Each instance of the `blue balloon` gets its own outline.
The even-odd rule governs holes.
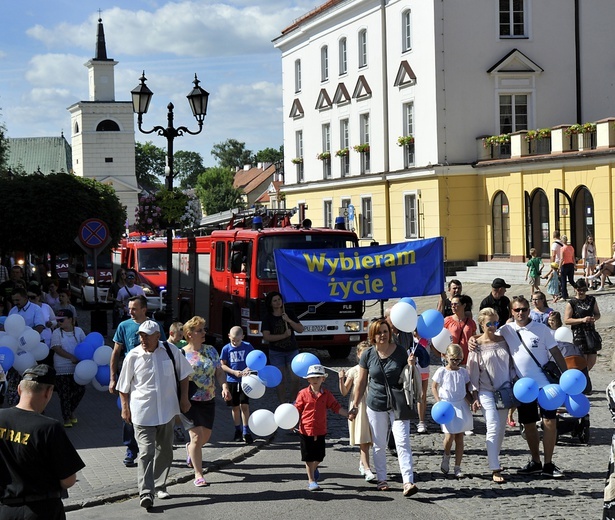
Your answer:
[[[13,366],[15,355],[13,351],[9,347],[3,346],[0,349],[0,364],[5,373]]]
[[[585,390],[587,383],[587,379],[584,373],[577,369],[569,369],[564,372],[560,378],[559,383],[563,391],[570,395],[576,395],[580,394]]]
[[[246,364],[249,369],[255,371],[259,371],[267,364],[267,359],[265,353],[259,350],[250,351],[246,357]]]
[[[281,383],[282,379],[282,374],[280,370],[276,367],[271,365],[267,365],[258,371],[258,376],[263,382],[267,388],[272,388],[277,386]]]
[[[565,403],[566,409],[570,415],[578,418],[586,416],[589,412],[590,408],[590,403],[588,398],[583,394],[579,394],[577,395],[571,395],[566,398]]]
[[[307,374],[309,367],[313,365],[320,365],[321,363],[319,359],[314,355],[310,353],[304,352],[296,355],[293,359],[291,363],[291,367],[294,373],[299,377],[304,378]]]
[[[75,348],[74,354],[80,361],[93,359],[93,355],[96,348],[91,344],[84,341],[78,344]]]
[[[404,297],[400,299],[400,302],[409,303],[416,311],[417,307],[415,302],[412,298],[408,297]]]
[[[444,401],[441,400],[433,405],[431,411],[431,415],[434,421],[439,424],[446,424],[450,422],[454,419],[455,415],[455,410],[453,406],[450,402]]]
[[[566,399],[566,393],[562,389],[559,384],[550,384],[540,389],[538,397],[538,403],[543,410],[554,410],[563,405]]]
[[[122,409],[121,398],[118,396],[116,403],[119,410],[121,411]]]
[[[513,393],[517,400],[523,403],[528,403],[532,402],[538,398],[539,391],[539,387],[535,380],[528,377],[525,377],[520,379],[514,384],[513,389]]]
[[[110,382],[110,365],[103,365],[98,367],[97,374],[96,372],[95,378],[101,386],[108,386]]]
[[[7,316],[0,316],[0,325],[4,325],[5,322],[7,318]]]
[[[86,343],[90,345],[95,349],[103,345],[104,345],[104,338],[101,333],[95,332],[90,332],[86,337],[84,341],[84,343]],[[90,359],[92,358],[87,358]]]
[[[438,335],[442,330],[444,326],[444,317],[440,312],[434,309],[428,309],[421,314],[418,318],[416,330],[420,337],[430,339]]]

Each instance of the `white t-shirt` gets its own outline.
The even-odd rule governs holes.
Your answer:
[[[561,250],[563,246],[563,244],[561,241],[557,240],[558,241],[554,241],[551,245],[551,249],[553,261],[556,262],[561,265]]]
[[[531,357],[522,343],[517,333],[517,330],[521,335],[523,341],[539,363],[543,365],[548,362],[550,357],[549,350],[553,348],[557,348],[557,343],[550,330],[546,325],[531,320],[525,327],[520,327],[514,322],[508,323],[501,327],[498,332],[506,340],[518,377],[528,377],[535,380],[538,384],[540,388],[546,386],[549,382],[541,369]]]

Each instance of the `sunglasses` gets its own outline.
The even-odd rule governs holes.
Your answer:
[[[462,358],[450,358],[448,359],[452,362],[460,363],[462,360]]]
[[[28,297],[28,299],[33,300],[37,298],[37,295],[31,294],[29,294]]]
[[[56,318],[56,321],[59,323],[63,323],[61,322],[65,321],[66,318]]]
[[[499,325],[499,321],[494,321],[496,322],[487,322],[486,325],[488,327],[496,327],[496,329]]]
[[[526,307],[522,307],[518,308],[512,309],[513,312],[526,312],[530,309]]]

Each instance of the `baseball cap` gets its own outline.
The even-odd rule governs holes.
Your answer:
[[[140,333],[144,333],[148,335],[151,335],[157,332],[158,332],[159,334],[160,330],[158,323],[152,320],[145,320],[139,327],[138,332]]]
[[[311,377],[328,377],[328,375],[325,371],[325,368],[321,365],[311,365],[308,369],[307,375],[303,379],[307,379]]]
[[[56,310],[55,316],[57,317],[72,318],[74,317],[73,312],[69,309],[61,309],[57,311]]]
[[[500,278],[495,278],[491,284],[492,288],[509,288],[512,286],[508,284],[507,284],[504,279]]]
[[[56,372],[54,368],[48,365],[44,364],[40,364],[33,367],[29,368],[25,370],[23,375],[22,380],[27,381],[33,381],[42,384],[55,385],[56,381]]]

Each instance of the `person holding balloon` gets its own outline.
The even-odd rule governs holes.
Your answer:
[[[205,319],[199,316],[195,316],[184,324],[184,336],[188,342],[182,351],[195,372],[190,376],[189,393],[190,409],[183,414],[187,420],[184,425],[190,436],[190,442],[185,446],[188,453],[187,464],[193,467],[195,475],[194,486],[199,487],[209,486],[203,477],[202,466],[202,446],[208,442],[211,435],[215,416],[215,386],[216,380],[222,388],[222,396],[225,401],[229,401],[231,397],[228,384],[216,349],[210,345],[204,345],[205,335]]]
[[[388,429],[391,428],[395,441],[398,461],[403,481],[403,494],[408,498],[419,491],[414,482],[412,452],[410,444],[410,420],[397,420],[389,404],[387,386],[399,388],[400,377],[406,365],[414,365],[416,361],[414,354],[408,355],[405,349],[392,340],[391,327],[385,318],[372,321],[368,331],[368,338],[373,347],[362,353],[359,363],[359,376],[355,383],[353,403],[360,403],[367,387],[367,414],[373,437],[373,458],[378,482],[377,489],[383,491],[390,489],[387,479],[386,454]],[[400,322],[396,312],[392,311],[391,318],[398,329],[410,332],[416,328],[417,318],[416,311],[409,305],[400,307],[409,312],[410,316],[402,317]]]
[[[506,342],[502,337],[495,334],[499,324],[497,312],[491,308],[484,308],[479,312],[478,319],[479,324],[484,332],[481,336],[477,337],[478,348],[470,353],[468,359],[468,370],[472,387],[473,400],[472,407],[473,411],[482,410],[486,425],[486,444],[489,468],[492,472],[492,480],[496,483],[504,483],[506,479],[501,475],[502,469],[499,458],[501,448],[505,433],[508,410],[504,409],[497,409],[494,396],[494,391],[507,383],[511,384],[515,374]]]
[[[234,441],[242,442],[242,440],[247,444],[253,444],[253,438],[249,430],[248,423],[250,414],[249,405],[249,397],[242,391],[241,384],[242,377],[250,374],[250,370],[247,366],[246,359],[250,352],[254,351],[254,347],[250,343],[243,341],[244,336],[243,329],[238,326],[233,326],[228,335],[230,342],[224,346],[221,352],[220,359],[222,369],[226,374],[226,378],[231,396],[231,400],[227,401],[227,405],[232,407],[232,415],[235,428]]]
[[[463,350],[458,344],[452,344],[447,347],[446,356],[447,365],[437,369],[432,379],[432,393],[437,403],[442,400],[448,402],[453,406],[455,414],[451,420],[441,425],[445,435],[443,443],[444,451],[441,464],[441,470],[444,474],[448,474],[450,470],[450,460],[452,446],[455,442],[455,455],[454,476],[462,479],[461,465],[464,447],[464,431],[472,431],[473,425],[472,413],[469,403],[472,396],[470,392],[470,377],[468,372],[465,368],[460,366],[463,359]]]
[[[74,325],[74,317],[71,311],[67,309],[57,310],[56,319],[58,326],[53,332],[51,340],[52,349],[54,353],[53,360],[57,376],[56,381],[56,389],[58,393],[65,428],[70,428],[78,422],[74,414],[85,393],[85,386],[77,383],[74,378],[76,364],[80,361],[75,355],[75,349],[77,345],[85,340],[86,336],[82,329]]]
[[[366,482],[372,482],[377,479],[371,470],[369,452],[372,445],[372,436],[368,420],[365,399],[365,395],[360,403],[356,404],[357,412],[356,418],[348,423],[349,433],[349,443],[352,447],[358,445],[360,450],[360,459],[359,470],[360,474],[364,476]],[[339,372],[339,389],[342,396],[346,396],[350,392],[358,377],[359,373],[359,365],[357,364],[349,369],[347,372],[343,369]],[[365,350],[371,348],[371,344],[367,341],[362,341],[357,345],[356,350],[357,359],[360,360],[361,356]]]
[[[308,368],[306,377],[309,386],[299,391],[294,404],[300,414],[299,427],[301,454],[301,460],[305,462],[309,491],[320,491],[321,488],[318,483],[319,475],[318,467],[325,457],[325,439],[327,431],[327,410],[331,410],[353,421],[358,411],[356,407],[348,411],[342,407],[329,390],[321,388],[328,375],[322,365],[313,365]]]

